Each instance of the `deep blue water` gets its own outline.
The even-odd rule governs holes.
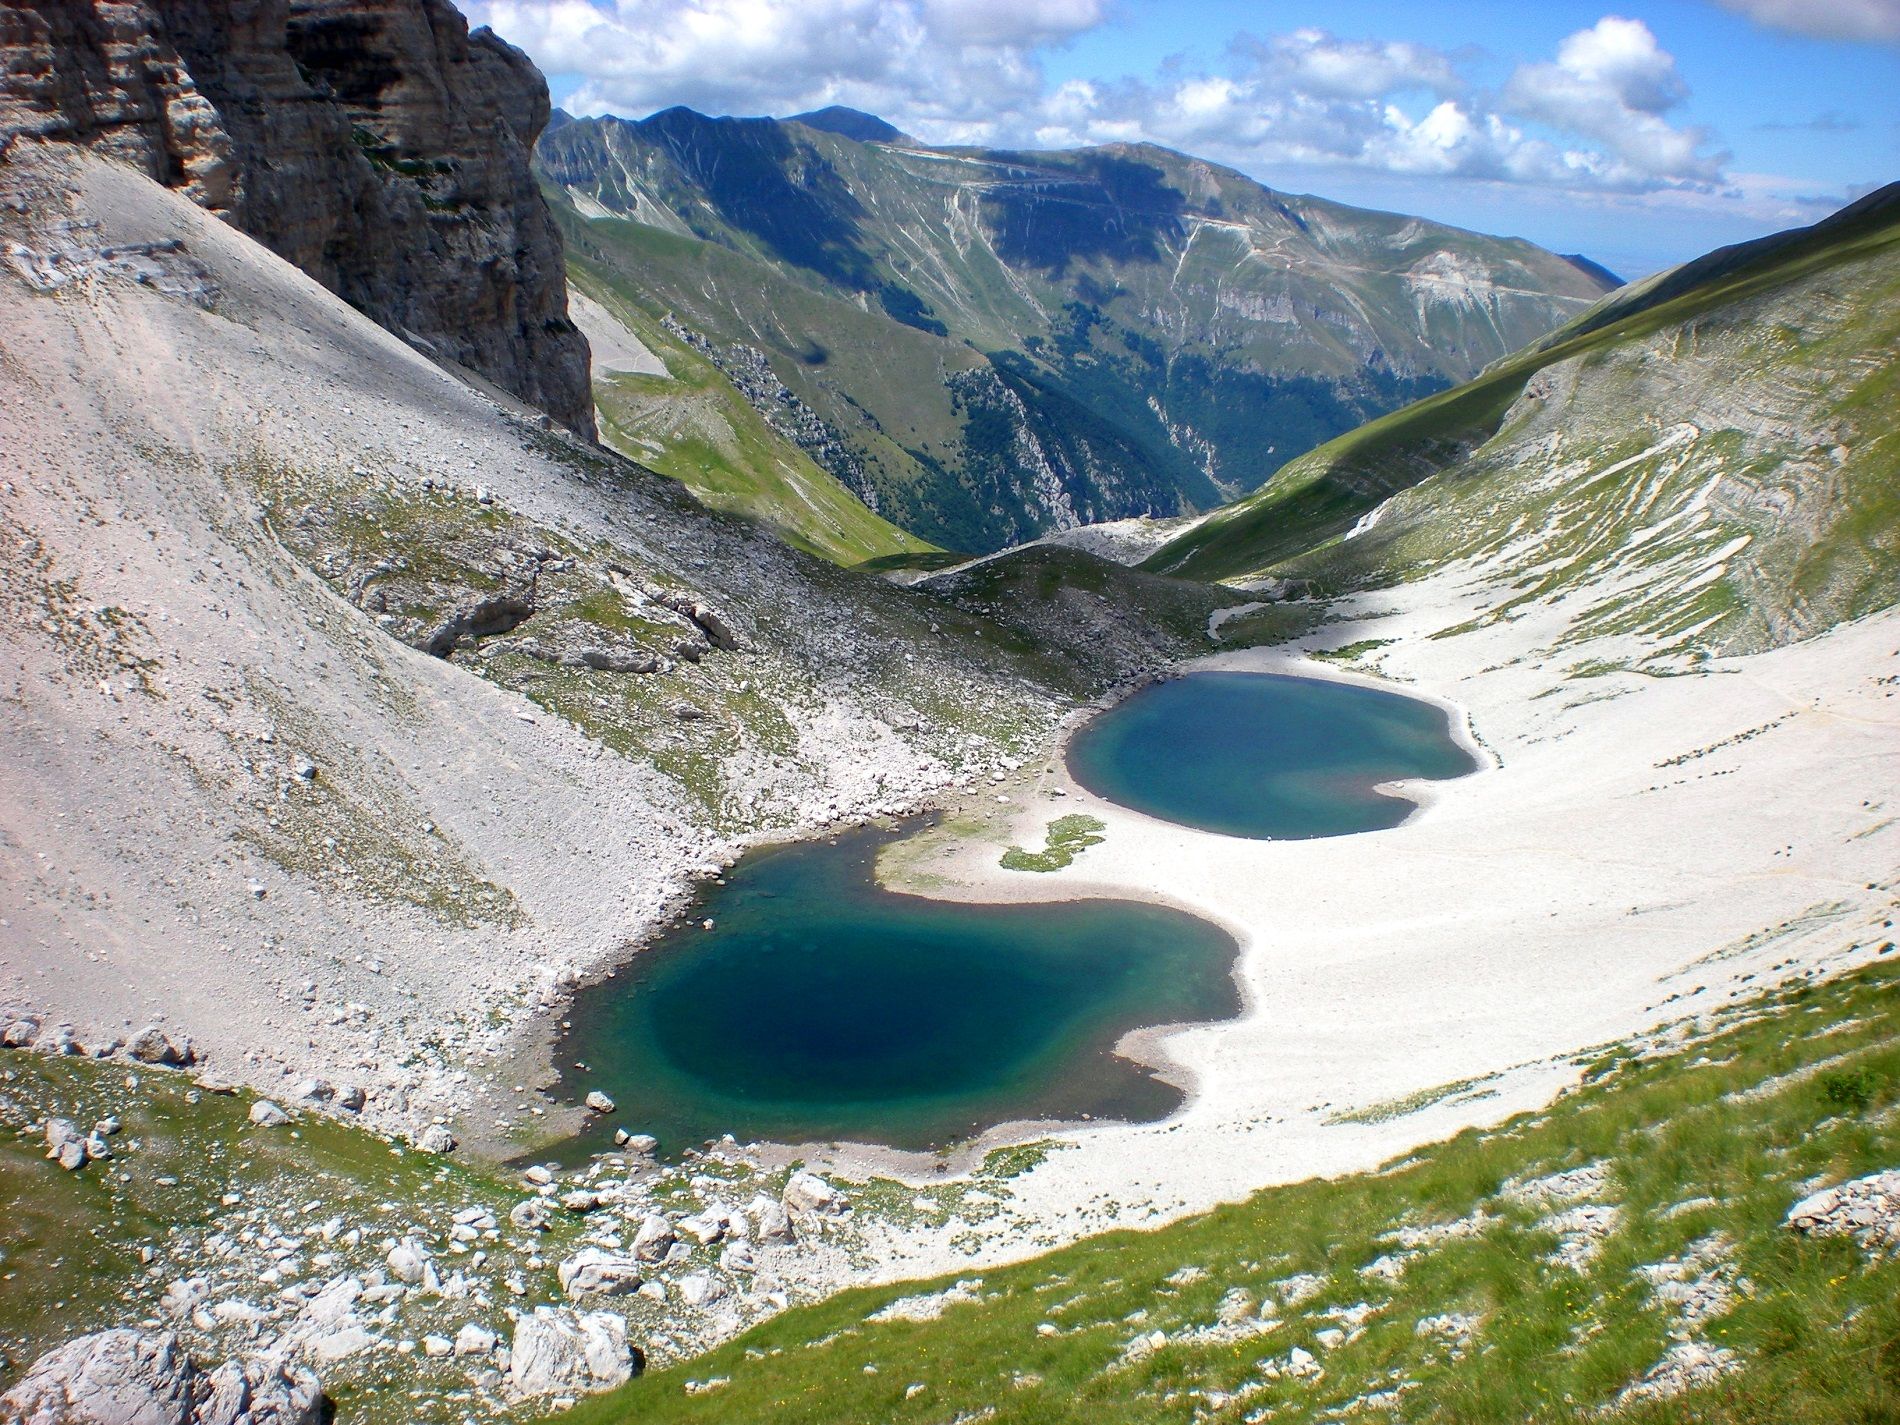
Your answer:
[[[1226,1018],[1238,1011],[1232,938],[1198,917],[1144,904],[1097,900],[1030,906],[964,905],[893,894],[875,885],[873,860],[893,833],[866,829],[836,839],[758,850],[702,894],[685,920],[619,973],[579,994],[557,1054],[572,1099],[598,1087],[616,1099],[620,1111],[566,1146],[571,1155],[602,1148],[613,1125],[656,1134],[668,1156],[722,1134],[784,1142],[855,1140],[917,1148],[942,1146],[1018,1118],[1156,1120],[1179,1106],[1180,1091],[1110,1050],[1130,1028]],[[1391,692],[1322,680],[1210,672],[1150,687],[1097,718],[1070,745],[1072,774],[1096,794],[1170,820],[1251,838],[1333,836],[1394,826],[1413,810],[1411,802],[1372,791],[1373,784],[1401,777],[1454,778],[1476,769],[1440,708]]]
[[[1075,781],[1099,796],[1165,820],[1239,837],[1289,839],[1335,836],[1382,829],[1399,824],[1415,809],[1410,800],[1372,790],[1377,783],[1403,778],[1450,779],[1476,771],[1480,763],[1453,738],[1449,715],[1436,705],[1377,688],[1325,680],[1266,674],[1209,672],[1149,686],[1093,720],[1069,743],[1068,766]]]
[[[1133,902],[1088,901],[1036,906],[968,906],[892,894],[875,885],[871,863],[891,834],[867,829],[827,842],[795,844],[752,853],[700,901],[687,921],[619,973],[578,996],[556,1062],[590,1066],[566,1075],[571,1096],[603,1088],[620,1106],[612,1122],[657,1135],[668,1155],[723,1133],[782,1142],[859,1140],[909,1147],[939,1146],[1015,1118],[1159,1119],[1180,1103],[1180,1091],[1109,1051],[1131,1027],[1228,1018],[1240,1007],[1231,972],[1237,946],[1223,930],[1188,914]],[[590,1148],[610,1129],[603,1122],[589,1129]]]

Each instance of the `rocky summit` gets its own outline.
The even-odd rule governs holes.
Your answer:
[[[546,83],[525,56],[484,28],[475,30],[444,0],[232,0],[138,0],[134,3],[10,1],[0,7],[0,136],[76,143],[125,161],[229,221],[425,352],[468,369],[584,436],[593,432],[586,343],[567,316],[561,239],[534,191],[528,156],[550,115]]]

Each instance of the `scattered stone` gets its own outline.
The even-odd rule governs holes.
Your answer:
[[[925,1322],[937,1320],[952,1306],[980,1301],[981,1278],[958,1280],[950,1287],[938,1292],[897,1298],[867,1317],[867,1322]]]
[[[1799,1201],[1786,1216],[1785,1226],[1808,1237],[1850,1236],[1868,1255],[1900,1255],[1900,1169],[1889,1169],[1823,1190]]]
[[[524,1170],[523,1176],[526,1181],[533,1185],[544,1186],[553,1182],[553,1174],[547,1167],[538,1164],[531,1166]]]
[[[568,1212],[576,1214],[585,1214],[593,1211],[601,1205],[599,1193],[589,1189],[575,1189],[563,1195],[561,1200],[563,1206]]]
[[[1622,1407],[1639,1402],[1671,1399],[1717,1382],[1724,1376],[1742,1368],[1742,1360],[1734,1351],[1700,1342],[1687,1341],[1674,1344],[1640,1381],[1626,1388],[1616,1397],[1615,1406]]]
[[[644,1364],[640,1354],[628,1345],[626,1319],[608,1312],[578,1313],[570,1309],[541,1306],[517,1320],[510,1349],[509,1386],[517,1397],[595,1393],[625,1384]]]
[[[454,1354],[454,1343],[448,1338],[430,1333],[422,1338],[422,1348],[425,1355],[432,1358],[441,1358]]]

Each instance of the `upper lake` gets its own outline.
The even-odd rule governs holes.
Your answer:
[[[1482,764],[1455,739],[1449,714],[1436,704],[1366,685],[1322,679],[1240,672],[1206,672],[1151,685],[1093,719],[1070,741],[1068,767],[1076,782],[1105,799],[1165,820],[1238,837],[1292,839],[1335,836],[1383,829],[1402,823],[1415,809],[1414,801],[1374,789],[1381,783],[1404,779],[1450,779],[1475,771]]]

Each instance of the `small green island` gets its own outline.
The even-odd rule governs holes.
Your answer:
[[[1098,818],[1085,814],[1071,814],[1059,818],[1050,824],[1044,850],[1033,852],[1017,846],[1010,847],[1001,857],[1000,864],[1004,869],[1033,872],[1051,872],[1066,868],[1080,852],[1104,840],[1105,824]]]

